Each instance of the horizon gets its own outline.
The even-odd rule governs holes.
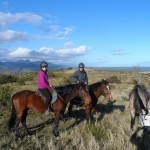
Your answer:
[[[126,0],[118,1],[120,0],[111,0],[101,1],[97,0],[93,1],[82,0],[68,0],[58,1],[56,0],[34,1],[25,0],[27,1],[12,0],[14,1],[6,0],[1,0],[0,5],[0,61],[15,61],[22,60],[39,61],[44,60],[57,65],[76,66],[81,62],[85,63],[85,66],[92,67],[133,67],[137,66],[142,67],[150,67],[149,53],[150,29],[149,31],[150,21],[150,8],[149,10],[150,1],[146,0],[141,1],[141,0],[134,1]]]

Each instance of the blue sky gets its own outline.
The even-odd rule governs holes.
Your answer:
[[[33,61],[45,60],[57,64],[66,64],[69,66],[76,66],[80,62],[84,62],[87,67],[122,67],[145,66],[150,66],[150,8],[149,10],[150,0],[28,0],[24,1],[20,0],[0,0],[0,60],[2,61],[26,59]]]

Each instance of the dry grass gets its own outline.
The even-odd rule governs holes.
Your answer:
[[[60,136],[56,138],[52,133],[54,115],[52,112],[50,116],[45,116],[44,114],[40,114],[29,111],[29,114],[27,118],[27,124],[30,131],[35,131],[35,134],[28,136],[24,136],[21,141],[15,141],[15,132],[9,133],[7,130],[7,122],[9,118],[10,112],[10,105],[4,108],[1,115],[0,126],[0,149],[5,149],[36,150],[34,149],[41,150],[80,150],[130,150],[143,149],[142,140],[142,129],[137,134],[137,135],[131,132],[130,127],[130,119],[128,95],[133,86],[134,74],[127,72],[120,72],[96,70],[88,69],[87,71],[89,78],[89,84],[99,81],[104,78],[106,79],[112,76],[117,76],[121,80],[121,84],[111,83],[111,89],[115,103],[111,104],[104,102],[102,96],[99,100],[94,118],[95,120],[93,123],[89,124],[85,121],[81,119],[84,117],[84,111],[82,108],[78,111],[74,109],[73,115],[74,117],[64,122],[62,120],[60,123]],[[54,71],[50,78],[50,82],[55,86],[63,84],[70,76],[75,70],[66,70],[64,71]],[[18,83],[14,83],[10,84],[13,89],[13,93],[25,89],[34,90],[38,89],[37,88],[36,74],[34,81],[29,81],[25,82],[25,85],[19,85]],[[143,81],[149,88],[149,82],[150,76],[143,72],[142,77]],[[21,135],[25,135],[21,126],[20,126]],[[149,149],[149,141],[144,145]],[[136,121],[136,127],[140,126]]]

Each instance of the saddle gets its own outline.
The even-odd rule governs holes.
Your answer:
[[[53,90],[51,94],[52,96],[51,104],[52,104],[57,100],[58,96],[58,95],[56,91],[57,90]],[[46,98],[38,89],[36,92],[35,90],[35,94],[41,97],[45,104],[46,104]]]
[[[39,90],[35,91],[35,93],[36,95],[41,97],[45,104],[46,104],[46,97],[39,91],[41,90]]]

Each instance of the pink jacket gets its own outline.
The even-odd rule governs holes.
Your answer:
[[[47,73],[41,70],[40,72],[39,70],[38,77],[38,89],[44,89],[45,88],[50,89],[52,86],[49,84],[48,77]]]

